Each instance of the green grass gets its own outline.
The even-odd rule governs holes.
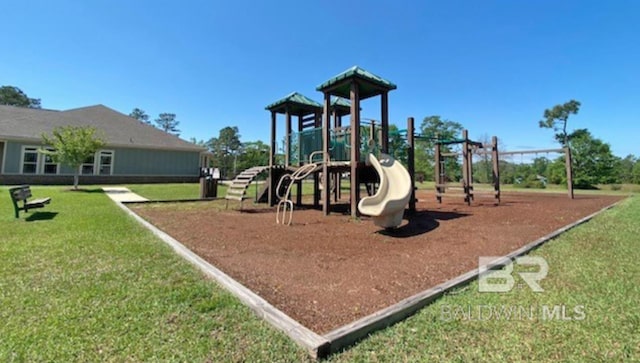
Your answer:
[[[52,203],[39,214],[30,212],[30,217],[47,217],[52,219],[29,221],[22,215],[20,219],[14,219],[6,188],[0,188],[0,194],[7,196],[0,208],[0,230],[2,234],[0,245],[0,362],[55,361],[59,362],[136,361],[241,361],[251,356],[251,361],[273,361],[285,357],[292,361],[305,360],[307,355],[285,337],[257,318],[245,307],[178,257],[167,247],[126,215],[102,193],[72,192],[60,188],[32,187],[35,196],[52,196]]]
[[[554,362],[559,361],[587,362],[612,361],[640,361],[640,310],[636,307],[640,297],[640,269],[637,236],[640,232],[640,201],[637,197],[623,202],[620,206],[573,230],[530,254],[544,257],[549,265],[549,275],[540,283],[546,291],[539,293],[531,292],[526,286],[507,293],[479,293],[475,282],[441,299],[406,321],[376,334],[353,349],[331,360],[335,362],[360,361],[507,361],[511,362],[538,361]],[[505,319],[488,318],[490,308],[513,307],[533,308],[537,312],[532,320],[515,318]],[[573,309],[583,309],[585,319],[568,321],[544,319],[541,313],[543,306],[552,307],[565,305],[566,317],[581,318]],[[471,312],[484,309],[484,318],[476,313],[473,319],[450,315],[452,311],[462,312],[471,308]]]
[[[52,196],[52,204],[36,213],[16,220],[5,188],[0,188],[0,195],[5,195],[4,203],[0,203],[0,361],[32,362],[43,361],[197,361],[298,362],[307,360],[306,353],[281,334],[256,317],[235,299],[174,254],[171,250],[127,216],[96,188],[85,192],[70,192],[65,188],[33,187],[34,196]],[[440,299],[411,318],[388,329],[376,333],[350,350],[330,358],[330,362],[467,361],[640,361],[640,310],[636,307],[640,297],[640,250],[636,241],[640,231],[640,199],[635,197],[625,201],[618,207],[575,229],[532,253],[547,259],[550,268],[548,277],[541,282],[544,292],[534,293],[523,287],[508,293],[478,293],[476,282]],[[576,321],[516,320],[486,320],[444,319],[443,312],[454,307],[504,306],[565,306],[570,317],[575,306],[584,305],[585,319]],[[160,197],[171,193],[160,189],[156,192]]]

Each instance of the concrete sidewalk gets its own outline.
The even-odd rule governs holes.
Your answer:
[[[128,188],[124,187],[102,187],[103,191],[113,200],[117,202],[138,202],[147,201],[149,200],[135,193],[131,192]]]

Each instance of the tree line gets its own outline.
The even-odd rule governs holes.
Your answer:
[[[176,119],[176,114],[172,113],[160,113],[156,119],[154,119],[155,125],[152,124],[148,116],[145,111],[139,108],[134,108],[129,116],[136,119],[141,122],[154,126],[168,133],[172,133],[179,137],[181,131],[177,128],[180,122]]]
[[[581,105],[577,100],[571,100],[565,103],[556,105],[544,111],[542,120],[538,121],[538,127],[554,130],[554,138],[561,148],[569,147],[572,155],[573,177],[575,187],[585,189],[595,188],[600,184],[640,183],[640,159],[632,154],[623,158],[613,155],[610,144],[596,137],[586,128],[569,131],[568,126],[569,117],[578,113]],[[565,154],[553,158],[537,157],[529,162],[518,162],[513,159],[502,158],[499,162],[502,184],[520,184],[526,187],[545,187],[546,183],[559,184],[566,184]],[[464,127],[459,122],[443,119],[439,116],[429,116],[424,118],[419,129],[422,137],[416,140],[416,171],[425,175],[427,180],[431,180],[434,168],[434,147],[437,140],[456,139],[461,133]],[[490,156],[485,154],[474,162],[474,182],[491,183],[492,167]],[[448,180],[452,181],[461,180],[461,162],[456,158],[446,158],[444,168]],[[459,152],[460,148],[454,145],[442,145],[442,152]],[[490,139],[484,135],[479,141],[487,145]]]
[[[593,188],[600,184],[616,184],[629,183],[640,184],[640,158],[631,154],[623,158],[613,155],[610,144],[596,137],[586,128],[569,131],[568,126],[569,117],[578,113],[582,104],[574,99],[565,103],[556,105],[543,111],[543,119],[538,121],[538,127],[552,129],[554,133],[553,137],[561,148],[567,147],[571,149],[574,174],[574,183],[577,188]],[[243,170],[256,165],[268,165],[270,147],[261,141],[240,142],[241,135],[237,126],[226,126],[220,130],[218,136],[205,141],[192,138],[191,142],[207,148],[214,154],[212,166],[220,168],[222,178],[232,178]],[[538,157],[527,163],[504,159],[500,160],[501,182],[507,184],[521,184],[528,187],[544,187],[545,183],[566,184],[565,156],[561,155],[554,158]],[[434,150],[437,140],[453,140],[459,138],[464,127],[459,122],[442,118],[438,115],[424,117],[418,129],[419,136],[415,142],[415,159],[416,173],[423,176],[425,180],[434,180]],[[22,107],[41,108],[41,99],[30,98],[19,88],[12,86],[1,86],[0,91],[0,104]],[[396,125],[390,125],[390,151],[398,159],[406,162],[407,144]],[[474,160],[474,181],[481,183],[491,182],[491,161],[489,155],[484,155]],[[174,113],[162,113],[154,120],[157,127],[169,133],[179,135],[178,122]],[[446,158],[443,169],[448,180],[455,181],[461,179],[461,166],[458,158]],[[148,115],[141,108],[134,108],[129,116],[151,125]],[[460,146],[454,144],[441,146],[442,153],[459,152]],[[284,158],[283,154],[276,154],[276,163],[281,163]],[[490,141],[488,136],[482,136],[479,141],[486,144]]]
[[[577,129],[570,131],[568,127],[569,117],[578,113],[581,105],[579,101],[571,100],[565,103],[557,105],[544,111],[542,120],[538,121],[536,126],[553,130],[553,136],[560,148],[569,147],[572,154],[574,184],[576,188],[590,189],[602,184],[640,183],[640,159],[632,154],[623,158],[613,155],[610,144],[595,136],[586,128]],[[214,166],[220,168],[223,178],[232,178],[238,173],[247,168],[258,165],[268,165],[269,146],[261,141],[241,142],[239,130],[237,126],[227,126],[220,130],[219,135],[207,141],[191,139],[194,143],[207,147],[214,155]],[[519,184],[525,187],[543,188],[547,183],[556,184],[566,184],[565,155],[561,154],[554,157],[540,156],[526,162],[518,162],[517,157],[503,158],[499,161],[502,184]],[[462,124],[456,121],[445,119],[438,115],[424,117],[418,129],[418,136],[415,141],[415,163],[417,175],[422,175],[425,180],[434,180],[435,144],[440,140],[452,140],[459,139],[464,128]],[[492,176],[492,163],[489,154],[477,156],[474,160],[474,182],[490,184]],[[390,152],[399,160],[406,162],[407,151],[407,142],[398,131],[398,126],[391,124],[389,133],[390,137],[389,144]],[[461,161],[457,158],[450,157],[445,159],[443,168],[448,180],[454,182],[462,178]],[[441,145],[442,153],[460,152],[460,145]],[[490,144],[490,138],[486,135],[480,137],[479,141],[484,144]],[[281,161],[284,155],[278,153],[276,157]]]
[[[6,85],[0,87],[0,105],[10,105],[12,106],[41,109],[41,99],[31,98],[19,88],[14,86]],[[156,119],[154,119],[155,126],[164,131],[179,136],[180,132],[178,128],[179,122],[176,118],[176,114],[172,113],[160,113]],[[134,108],[129,116],[147,124],[153,125],[145,111],[139,108]]]

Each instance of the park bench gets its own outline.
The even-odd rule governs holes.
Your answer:
[[[32,197],[30,186],[26,185],[21,185],[23,186],[13,187],[9,189],[15,212],[15,218],[19,218],[19,211],[22,210],[26,212],[31,209],[41,208],[50,203],[51,199],[50,197],[43,198],[30,201],[27,200]],[[19,202],[22,202],[22,206],[19,205]]]

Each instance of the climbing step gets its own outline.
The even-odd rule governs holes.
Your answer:
[[[269,168],[269,166],[257,166],[245,170],[240,173],[236,177],[227,188],[227,193],[224,199],[230,200],[234,200],[243,201],[246,197],[246,192],[248,188],[257,176]]]

